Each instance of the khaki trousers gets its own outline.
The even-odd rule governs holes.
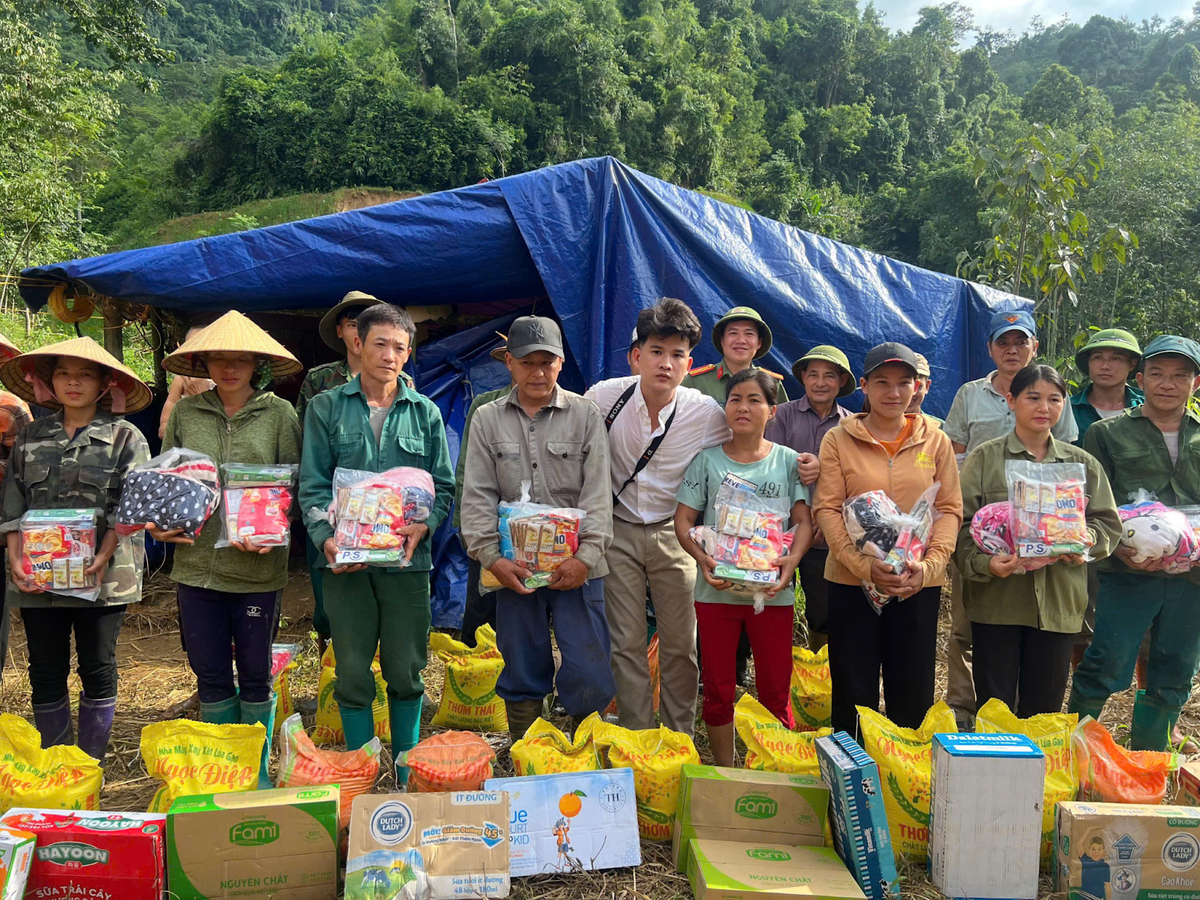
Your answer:
[[[654,606],[659,638],[660,681],[660,716],[664,726],[693,737],[699,681],[696,650],[696,619],[694,603],[696,561],[679,546],[672,520],[650,525],[635,524],[613,517],[613,540],[607,555],[609,571],[605,579],[605,605],[611,637],[611,667],[616,685],[619,722],[622,727],[641,730],[656,727],[648,662],[646,609],[647,581]]]

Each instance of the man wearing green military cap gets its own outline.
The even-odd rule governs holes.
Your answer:
[[[1075,673],[1068,710],[1099,719],[1108,697],[1130,685],[1143,635],[1150,630],[1146,689],[1135,698],[1130,733],[1132,749],[1166,750],[1200,662],[1200,569],[1177,575],[1164,570],[1161,558],[1135,562],[1132,548],[1120,544],[1113,555],[1101,562],[1094,637]],[[1087,432],[1083,448],[1101,462],[1117,499],[1124,499],[1141,488],[1153,493],[1164,505],[1175,507],[1200,503],[1200,415],[1187,407],[1200,382],[1200,345],[1188,338],[1166,335],[1154,339],[1145,349],[1137,381],[1144,394],[1144,404],[1093,424]]]
[[[1137,340],[1130,332],[1115,328],[1096,331],[1084,347],[1079,350],[1075,357],[1076,367],[1087,379],[1070,402],[1079,433],[1076,443],[1081,446],[1085,435],[1090,426],[1098,421],[1119,415],[1123,410],[1141,405],[1143,398],[1142,391],[1128,383],[1141,357],[1141,349]]]
[[[726,385],[733,375],[747,368],[760,368],[753,362],[769,353],[772,343],[772,333],[758,312],[748,307],[738,306],[726,313],[713,327],[712,338],[715,347],[722,355],[722,361],[692,369],[682,382],[682,386],[694,388],[711,397],[723,405],[726,398]],[[788,400],[782,381],[783,376],[763,368],[777,383],[777,404]]]

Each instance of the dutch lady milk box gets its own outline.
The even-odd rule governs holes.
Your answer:
[[[640,865],[641,857],[632,768],[494,779],[485,782],[485,789],[508,792],[510,800],[510,868],[512,876],[575,872]]]

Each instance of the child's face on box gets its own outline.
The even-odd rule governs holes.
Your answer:
[[[1087,854],[1092,861],[1101,861],[1104,857],[1104,843],[1097,839],[1090,842],[1088,847]]]

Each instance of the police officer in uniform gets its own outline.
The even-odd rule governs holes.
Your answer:
[[[694,388],[710,396],[723,405],[726,398],[726,385],[735,373],[748,368],[760,368],[753,362],[769,353],[772,343],[772,333],[758,312],[748,307],[740,306],[732,309],[715,324],[712,331],[713,343],[723,358],[721,362],[692,369],[682,382],[682,386]],[[784,376],[763,368],[777,383],[777,403],[787,402],[788,398],[782,382]]]

